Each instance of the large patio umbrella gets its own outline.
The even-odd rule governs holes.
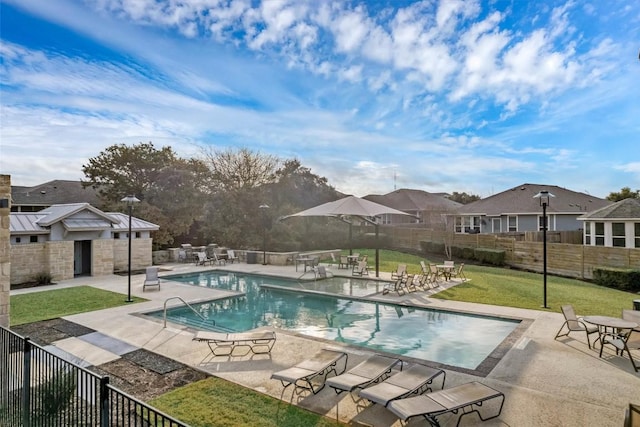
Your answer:
[[[351,236],[351,224],[350,217],[357,217],[375,226],[376,242],[379,235],[379,230],[376,218],[384,214],[391,214],[413,216],[407,213],[387,206],[354,196],[349,196],[335,201],[325,203],[294,214],[288,215],[282,218],[317,216],[335,217],[349,223],[350,225],[350,238]],[[379,251],[378,246],[376,243],[375,254],[376,277],[379,277]]]

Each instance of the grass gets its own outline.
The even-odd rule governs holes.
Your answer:
[[[52,319],[74,314],[93,311],[125,305],[126,295],[121,294],[86,286],[79,286],[45,291],[32,292],[10,296],[10,320],[12,326]],[[141,302],[146,300],[132,296],[133,302]]]
[[[529,309],[541,309],[543,302],[543,274],[494,267],[465,264],[464,271],[466,276],[471,281],[438,293],[435,298]],[[622,309],[629,309],[633,307],[633,300],[639,298],[638,294],[603,287],[580,280],[547,275],[547,305],[551,311],[559,312],[562,304],[572,304],[576,312],[582,315],[602,315],[620,317]],[[443,258],[430,260],[419,256],[386,250],[380,250],[380,271],[394,271],[399,263],[407,264],[407,273],[420,273],[420,260],[430,262],[440,262]],[[353,249],[363,255],[368,255],[368,265],[372,268],[375,263],[375,250]]]
[[[219,378],[212,377],[168,392],[151,401],[151,405],[194,427],[241,427],[245,426],[280,427],[316,426],[317,427],[346,425],[285,402],[240,386]]]

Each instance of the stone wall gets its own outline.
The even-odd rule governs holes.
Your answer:
[[[47,266],[48,263],[45,256],[45,243],[31,243],[27,244],[12,245],[11,249],[11,284],[31,282],[40,274],[48,273]]]
[[[131,240],[131,270],[140,270],[152,265],[152,238],[135,238]],[[118,272],[123,272],[128,270],[128,239],[117,239],[113,241],[113,263],[114,261],[113,271]]]
[[[111,274],[114,272],[114,240],[101,239],[92,241],[92,261],[91,272],[92,276],[99,276]]]
[[[10,318],[9,302],[10,294],[11,270],[10,222],[10,209],[11,191],[11,183],[9,175],[0,175],[0,200],[7,200],[7,207],[0,207],[0,326],[8,327]]]
[[[62,280],[73,279],[74,275],[74,241],[49,241],[45,243],[45,270],[51,275],[54,282]]]

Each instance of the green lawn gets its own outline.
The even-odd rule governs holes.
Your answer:
[[[57,318],[74,314],[99,310],[128,304],[126,300],[126,295],[98,289],[88,286],[73,287],[26,293],[10,296],[10,316],[11,326]],[[140,298],[132,297],[133,302],[141,302],[146,300]]]
[[[343,426],[343,424],[272,397],[248,389],[219,378],[212,377],[174,390],[152,400],[150,404],[164,412],[194,427],[242,427],[246,426],[281,427],[316,426],[314,427]]]
[[[464,271],[467,278],[472,279],[468,282],[438,293],[434,298],[540,310],[543,303],[543,274],[500,268],[465,264]],[[620,317],[622,309],[633,309],[633,300],[640,298],[638,294],[620,291],[578,280],[547,275],[547,305],[551,311],[559,312],[562,304],[572,304],[579,315],[603,315]],[[380,250],[380,271],[394,271],[399,263],[407,264],[407,273],[420,273],[420,260],[428,262],[441,262],[443,258],[430,260],[426,258],[394,251]],[[375,251],[366,249],[353,249],[363,255],[368,255],[368,264],[372,272],[375,266]]]

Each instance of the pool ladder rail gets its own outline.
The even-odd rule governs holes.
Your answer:
[[[217,326],[216,325],[215,319],[207,319],[201,314],[197,311],[187,302],[179,296],[175,296],[166,299],[164,303],[163,313],[164,327],[165,329],[167,326],[167,303],[172,300],[179,300],[206,323],[209,320],[213,321],[213,326]]]

